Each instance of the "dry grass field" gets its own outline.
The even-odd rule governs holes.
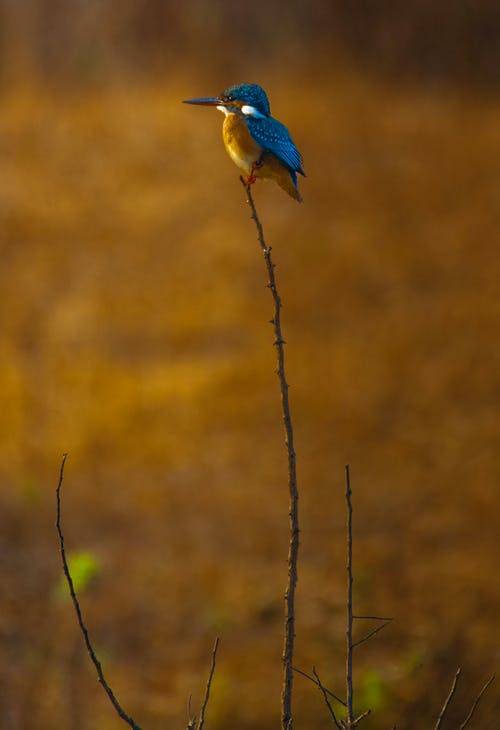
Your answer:
[[[286,579],[287,507],[286,466],[264,265],[236,169],[222,150],[220,113],[181,105],[180,99],[215,93],[234,80],[205,73],[86,90],[20,85],[2,93],[0,121],[0,409],[1,728],[7,730],[112,730],[123,726],[108,704],[84,652],[72,608],[59,589],[61,570],[54,527],[57,476],[62,452],[69,451],[64,496],[64,523],[69,550],[92,555],[98,573],[81,591],[81,601],[94,642],[112,684],[126,708],[145,729],[185,727],[188,695],[196,708],[202,698],[214,636],[222,638],[208,721],[211,729],[272,730],[279,722],[282,597]],[[297,449],[302,538],[297,607],[297,665],[309,671],[313,663],[332,690],[343,690],[345,612],[344,464],[351,464],[355,509],[356,611],[395,616],[394,624],[357,653],[356,680],[358,708],[374,707],[366,728],[432,728],[458,664],[463,667],[463,682],[448,720],[461,720],[482,683],[498,666],[498,519],[500,471],[500,256],[500,101],[491,94],[390,85],[353,73],[287,79],[275,73],[258,79],[268,90],[275,115],[287,123],[304,157],[303,206],[269,183],[256,184],[255,197],[277,265]],[[330,721],[315,687],[296,678],[296,728],[326,728]],[[497,684],[482,701],[475,727],[494,730],[500,709]]]

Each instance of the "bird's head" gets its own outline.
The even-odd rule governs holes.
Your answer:
[[[239,84],[231,86],[226,89],[217,97],[198,98],[185,100],[185,103],[210,106],[215,106],[226,114],[235,113],[239,112],[246,116],[257,118],[270,117],[270,107],[268,98],[263,88],[256,84]]]

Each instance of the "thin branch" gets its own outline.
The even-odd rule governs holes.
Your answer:
[[[302,670],[295,667],[293,667],[293,671],[303,676],[309,680],[317,686],[319,686],[317,680],[313,677]],[[346,702],[340,698],[330,690],[323,686],[324,691],[325,691],[336,701],[344,707],[346,707]]]
[[[495,675],[492,675],[485,684],[475,699],[467,716],[463,722],[459,727],[459,730],[464,730],[472,718],[477,707],[483,695],[495,679]]]
[[[353,727],[355,727],[365,718],[369,715],[371,714],[371,709],[367,709],[367,710],[360,714],[353,722]]]
[[[297,580],[297,568],[299,548],[299,527],[298,504],[299,497],[297,485],[293,427],[290,412],[288,389],[285,372],[284,341],[281,328],[281,300],[277,290],[273,263],[271,256],[271,247],[266,245],[262,225],[257,213],[250,186],[240,177],[241,182],[246,192],[251,211],[251,215],[257,230],[257,236],[266,264],[268,279],[268,285],[274,301],[274,316],[271,322],[274,328],[278,364],[277,373],[280,382],[282,413],[285,433],[285,441],[288,463],[289,513],[289,525],[288,576],[285,594],[284,635],[283,648],[283,683],[281,703],[281,717],[283,730],[292,730],[292,720],[293,661],[295,632],[295,595]]]
[[[347,716],[347,727],[352,729],[354,721],[353,698],[354,694],[353,689],[353,671],[352,667],[353,659],[353,649],[354,647],[352,638],[353,624],[353,582],[352,559],[352,516],[353,512],[351,498],[352,492],[350,482],[350,470],[348,464],[345,468],[346,482],[347,525],[347,619],[346,640],[347,644],[346,665]]]
[[[326,689],[323,685],[317,672],[315,667],[313,667],[313,672],[316,682],[315,682],[321,691],[333,722],[339,730],[342,730],[342,726],[337,719],[328,697],[328,693]]]
[[[192,695],[190,694],[188,699],[187,712],[188,721],[187,724],[187,730],[195,730],[196,726],[196,715],[192,715],[191,707]]]
[[[61,521],[61,493],[64,477],[64,469],[68,454],[64,453],[62,458],[56,495],[57,509],[56,527],[58,535],[63,568],[70,594],[77,617],[80,630],[83,635],[87,651],[91,660],[95,667],[99,681],[120,718],[134,730],[142,730],[128,714],[123,709],[111,688],[105,679],[101,664],[96,655],[89,637],[88,631],[84,622],[80,606],[74,587],[67,560],[65,546],[65,541]]]
[[[217,637],[213,649],[212,654],[212,658],[211,667],[209,675],[207,682],[205,695],[200,714],[200,719],[198,727],[198,730],[203,730],[204,723],[205,719],[205,712],[208,704],[210,693],[211,686],[216,664],[216,659],[217,651],[219,643],[219,637]]]
[[[368,633],[363,637],[352,644],[353,649],[357,647],[363,643],[367,641],[381,631],[392,622],[393,618],[389,618],[385,622]]]
[[[384,621],[388,622],[392,621],[394,617],[383,617],[379,616],[363,615],[354,615],[353,613],[353,619],[358,620],[373,620]]]
[[[445,701],[437,720],[434,730],[439,730],[440,727],[453,697],[456,689],[461,672],[461,668],[459,667],[456,673],[449,693]]]

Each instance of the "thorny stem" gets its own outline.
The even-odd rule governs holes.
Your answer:
[[[95,667],[98,677],[100,683],[103,687],[119,717],[134,730],[142,730],[128,714],[124,711],[110,686],[104,676],[101,664],[93,648],[83,617],[70,572],[66,555],[64,535],[62,530],[61,517],[61,493],[64,477],[64,469],[68,454],[65,453],[62,458],[56,495],[57,508],[56,527],[59,539],[60,551],[64,572],[80,629],[83,635],[86,648],[91,660]]]
[[[332,720],[338,730],[342,730],[342,726],[339,722],[336,716],[328,696],[329,693],[323,685],[315,667],[313,667],[314,680],[317,685],[321,691],[323,695],[325,703],[326,704]]]
[[[305,677],[314,684],[321,689],[320,685],[317,679],[304,671],[294,666],[293,671]],[[323,686],[322,689],[337,702],[345,708],[347,703],[339,697],[329,689]]]
[[[350,476],[349,464],[345,468],[346,476],[347,525],[347,620],[346,641],[347,645],[346,662],[346,679],[347,701],[347,728],[352,728],[354,724],[353,695],[353,677],[352,672],[354,643],[353,645],[353,582],[352,559],[352,511]]]
[[[293,661],[295,630],[295,595],[297,580],[297,569],[299,542],[298,492],[296,474],[296,457],[294,447],[293,427],[290,412],[288,389],[285,372],[284,341],[281,328],[281,300],[277,290],[273,264],[271,256],[271,247],[266,244],[262,225],[257,213],[250,186],[240,177],[241,182],[246,192],[251,211],[251,217],[255,223],[258,239],[266,265],[268,277],[268,285],[274,301],[274,316],[271,322],[274,328],[278,362],[277,373],[280,383],[282,411],[288,462],[289,512],[289,522],[290,536],[288,556],[288,577],[285,595],[284,637],[283,652],[283,684],[281,706],[283,730],[291,730],[292,724]]]
[[[495,679],[495,675],[492,675],[484,685],[475,699],[467,716],[461,725],[460,724],[459,730],[464,730],[469,723],[472,718],[477,707],[483,695]]]
[[[448,708],[456,690],[458,682],[461,672],[461,668],[459,667],[454,677],[452,685],[449,693],[446,699],[439,715],[436,722],[434,730],[439,730],[441,727],[444,718]]]
[[[461,668],[459,667],[454,677],[450,691],[444,703],[435,725],[434,730],[440,730],[445,716],[455,693],[461,673]],[[477,707],[483,695],[495,679],[495,675],[492,675],[484,685],[474,700],[468,715],[458,728],[458,730],[464,730],[467,726],[472,718]]]
[[[364,643],[373,637],[390,624],[394,620],[391,618],[387,618],[389,619],[385,619],[385,622],[372,630],[360,639],[356,641],[351,645],[353,649]],[[356,616],[352,616],[353,619],[357,618]]]
[[[217,637],[213,648],[211,666],[207,683],[205,695],[200,714],[200,719],[197,730],[203,730],[205,718],[205,714],[209,699],[211,686],[215,669],[217,651],[219,643],[219,638]]]

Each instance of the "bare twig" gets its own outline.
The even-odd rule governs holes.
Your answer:
[[[196,719],[197,721],[196,715],[192,715],[191,707],[192,695],[190,694],[188,699],[187,712],[188,721],[187,724],[187,730],[195,730],[196,726]]]
[[[284,635],[283,652],[283,684],[281,704],[282,726],[283,730],[292,730],[292,714],[293,664],[295,629],[295,595],[297,580],[297,570],[299,543],[298,489],[296,475],[296,457],[294,447],[293,427],[290,412],[288,389],[285,372],[284,341],[281,328],[281,300],[277,290],[273,263],[271,257],[271,247],[266,245],[262,225],[257,213],[250,186],[240,177],[241,182],[246,192],[251,211],[251,217],[255,223],[259,243],[266,263],[268,278],[268,286],[272,293],[274,304],[274,316],[271,322],[274,328],[278,362],[277,373],[280,382],[282,413],[283,417],[288,464],[289,510],[289,531],[290,536],[288,556],[288,577],[285,595]]]
[[[472,718],[477,707],[483,695],[495,679],[495,675],[492,675],[484,685],[475,699],[467,716],[463,722],[459,727],[459,730],[464,730]]]
[[[105,678],[101,664],[96,655],[89,637],[88,631],[84,622],[78,599],[75,591],[66,556],[65,543],[61,521],[61,493],[64,477],[64,469],[68,454],[64,453],[62,459],[60,469],[58,485],[56,491],[57,512],[56,525],[59,540],[63,569],[69,589],[70,594],[77,617],[79,627],[83,636],[87,651],[91,660],[95,667],[99,681],[120,718],[134,730],[142,730],[140,726],[124,711],[114,693]]]
[[[352,638],[353,622],[353,582],[352,559],[352,511],[350,476],[349,464],[345,466],[346,483],[347,525],[347,619],[346,640],[347,644],[346,665],[347,716],[347,727],[352,729],[354,722],[353,697],[353,677],[352,673],[353,651],[354,647]]]
[[[459,667],[454,677],[450,691],[446,699],[436,722],[434,730],[438,730],[441,728],[442,722],[444,718],[454,694],[456,689],[461,672],[461,668]]]
[[[371,714],[371,709],[367,709],[356,718],[354,719],[353,723],[353,727],[356,727],[360,722],[362,720],[366,717]]]
[[[326,689],[323,685],[317,672],[315,667],[313,667],[313,673],[316,681],[315,682],[321,691],[333,722],[339,730],[342,730],[342,726],[337,719],[334,711],[329,700],[328,693]]]
[[[393,618],[385,619],[385,622],[368,633],[363,637],[352,644],[353,649],[357,647],[371,638],[377,634],[392,622]],[[357,618],[354,615],[353,618]]]
[[[203,730],[204,723],[205,719],[205,712],[208,704],[210,693],[211,686],[216,664],[216,659],[217,651],[219,643],[219,638],[217,637],[213,648],[212,655],[211,670],[210,668],[209,676],[207,682],[205,695],[200,714],[200,720],[198,726],[198,730]]]
[[[315,678],[304,671],[293,666],[293,671],[300,674],[306,678],[314,684],[319,687],[318,681]],[[323,687],[324,691],[336,701],[342,705],[342,706],[346,707],[346,702],[340,698],[334,693],[326,687]]]
[[[358,620],[376,620],[380,621],[391,622],[393,619],[393,617],[383,617],[379,616],[363,615],[354,615],[353,613],[353,619]]]

